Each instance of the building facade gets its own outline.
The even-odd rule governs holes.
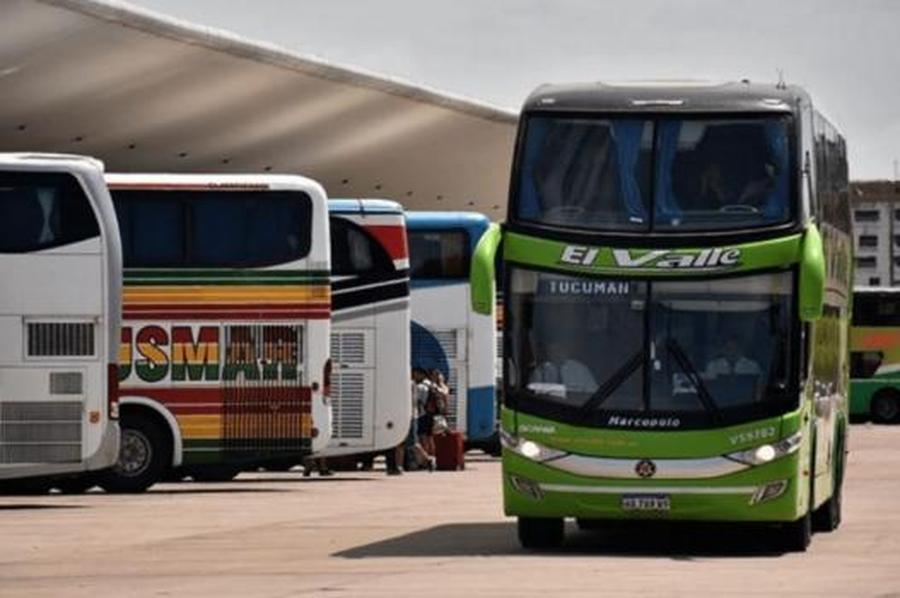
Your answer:
[[[900,285],[900,184],[888,181],[851,182],[852,214],[854,228],[855,266],[855,285],[860,286],[891,286]]]

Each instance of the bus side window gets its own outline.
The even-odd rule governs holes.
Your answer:
[[[56,173],[1,173],[0,178],[0,253],[24,253],[62,246],[100,236],[99,224],[89,202],[78,182],[71,175]]]
[[[376,241],[361,227],[338,216],[331,216],[330,222],[332,265],[332,275],[382,274],[394,271],[393,263],[384,248]]]
[[[470,261],[468,235],[465,231],[455,230],[445,231],[408,231],[408,237],[410,250],[411,274],[412,278],[466,278],[469,274],[468,265]]]

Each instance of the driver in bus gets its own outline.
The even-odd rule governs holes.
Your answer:
[[[761,370],[757,362],[743,355],[741,349],[741,344],[736,336],[730,336],[725,342],[719,356],[708,363],[705,372],[705,377],[713,379],[719,376],[730,375],[759,375]]]
[[[564,386],[567,392],[587,393],[591,394],[597,389],[598,385],[590,369],[583,363],[568,356],[566,352],[566,345],[559,340],[550,340],[546,346],[546,358],[531,372],[529,383],[555,384]]]

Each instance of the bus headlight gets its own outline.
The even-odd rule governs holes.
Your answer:
[[[523,439],[516,437],[501,429],[500,434],[501,444],[521,456],[533,461],[541,462],[545,462],[560,458],[568,454],[564,451],[548,447],[529,439]]]
[[[749,449],[728,454],[727,458],[737,461],[744,464],[753,466],[762,465],[791,454],[799,450],[802,438],[802,431],[798,433],[774,443],[768,443]]]

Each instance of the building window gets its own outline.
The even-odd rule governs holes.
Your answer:
[[[894,219],[900,221],[900,209],[895,209],[894,212]]]
[[[878,246],[878,237],[875,235],[860,235],[858,241],[859,239],[859,247],[863,247],[874,248]]]
[[[879,214],[878,210],[866,209],[859,209],[854,211],[854,218],[856,222],[875,222],[879,221]]]
[[[856,267],[863,268],[875,268],[877,264],[876,256],[860,256],[856,257]]]
[[[880,277],[870,277],[868,282],[869,286],[878,286],[881,284]]]

